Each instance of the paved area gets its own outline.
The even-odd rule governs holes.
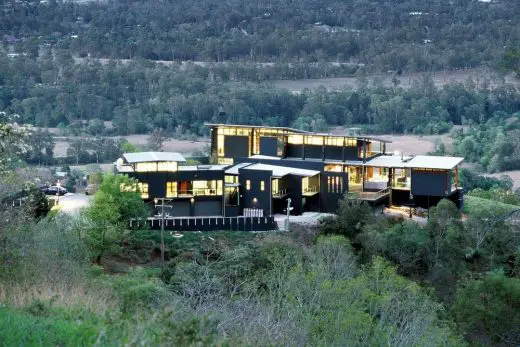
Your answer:
[[[85,207],[89,205],[90,199],[93,197],[88,196],[83,193],[68,193],[63,196],[59,196],[59,201],[60,211],[62,212],[74,214],[79,213],[80,209]],[[56,200],[56,197],[49,197],[52,199]]]
[[[306,212],[299,216],[290,216],[289,220],[291,224],[298,224],[308,226],[314,226],[318,224],[318,219],[321,217],[332,215],[331,214],[315,212]],[[286,214],[276,214],[274,217],[279,227],[281,228],[284,226],[284,222],[286,218]]]

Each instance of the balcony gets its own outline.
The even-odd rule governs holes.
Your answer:
[[[319,193],[319,186],[313,186],[315,187],[310,187],[303,189],[303,196],[311,196],[315,195]]]
[[[348,196],[349,199],[356,199],[370,202],[374,202],[374,203],[388,196],[389,196],[390,187],[387,187],[383,189],[375,192],[349,191]]]
[[[195,188],[191,190],[181,190],[177,191],[177,196],[180,198],[188,198],[196,196],[213,196],[222,195],[222,192],[218,193],[217,189],[211,188]]]
[[[287,196],[288,192],[286,188],[285,188],[275,192],[272,192],[272,197],[275,198],[280,199],[286,196]]]

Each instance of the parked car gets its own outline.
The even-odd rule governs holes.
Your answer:
[[[42,191],[47,195],[57,195],[62,196],[66,194],[68,192],[66,188],[62,187],[54,186],[48,186],[50,187],[45,187],[41,188],[41,192]]]
[[[85,189],[85,195],[94,195],[98,189],[99,188],[97,184],[88,184],[86,188]]]

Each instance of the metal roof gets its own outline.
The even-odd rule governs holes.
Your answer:
[[[178,170],[181,171],[221,171],[230,166],[231,165],[225,165],[219,164],[217,165],[186,165],[178,166]]]
[[[154,162],[186,162],[185,158],[179,153],[175,152],[139,152],[135,153],[126,153],[122,155],[127,163]]]
[[[271,126],[255,125],[247,125],[233,124],[211,123],[205,123],[206,126],[210,127],[214,127],[218,126],[227,127],[248,128],[263,128],[270,129],[285,130],[297,133],[306,134],[314,134],[314,133],[302,130],[292,128],[288,127],[275,127]]]
[[[421,168],[438,169],[449,170],[454,168],[462,162],[465,159],[461,157],[435,156],[417,155],[407,162],[405,167],[412,168]]]
[[[391,155],[383,155],[367,160],[364,166],[392,168],[390,167],[398,168],[402,168],[406,167],[407,163],[413,158],[409,156]]]
[[[260,159],[277,160],[281,160],[282,158],[274,156],[262,155],[257,154],[249,157],[249,158],[256,159]]]
[[[314,176],[320,173],[320,171],[303,169],[273,165],[263,164],[257,163],[259,164],[254,164],[246,167],[247,170],[253,170],[272,171],[272,177],[282,177],[290,174],[292,175],[303,176],[307,177]]]
[[[249,165],[252,165],[252,163],[244,162],[236,164],[235,165],[229,168],[225,171],[225,174],[236,175],[238,175],[238,170]]]

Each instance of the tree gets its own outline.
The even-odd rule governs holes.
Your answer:
[[[458,286],[457,290],[456,301],[453,307],[454,314],[468,333],[470,340],[474,337],[487,337],[492,340],[487,343],[492,343],[515,346],[520,344],[520,279],[516,278],[508,278],[502,273],[492,273],[479,280],[470,280]]]
[[[49,201],[44,193],[40,190],[34,187],[28,190],[27,200],[24,205],[26,213],[30,216],[37,221],[45,217],[49,213],[50,209]]]
[[[20,125],[17,122],[20,116],[16,115],[9,116],[4,112],[0,112],[0,176],[10,171],[25,153],[30,150],[30,146],[28,142],[28,138],[31,131],[31,127]]]
[[[327,235],[328,234],[338,234],[346,236],[353,240],[363,229],[365,225],[370,223],[373,219],[373,215],[371,207],[365,202],[361,200],[349,199],[346,196],[340,200],[337,216],[325,217],[319,220],[320,233]]]
[[[158,151],[162,150],[163,144],[163,143],[166,139],[165,133],[164,130],[160,129],[155,129],[152,133],[148,138],[146,148],[151,151]]]
[[[99,264],[102,257],[106,252],[117,249],[118,243],[122,240],[124,231],[128,226],[131,219],[141,220],[147,216],[148,210],[141,198],[137,188],[137,181],[126,176],[120,175],[107,174],[103,177],[103,181],[91,204],[84,212],[89,222],[85,232],[85,239],[93,259]]]

